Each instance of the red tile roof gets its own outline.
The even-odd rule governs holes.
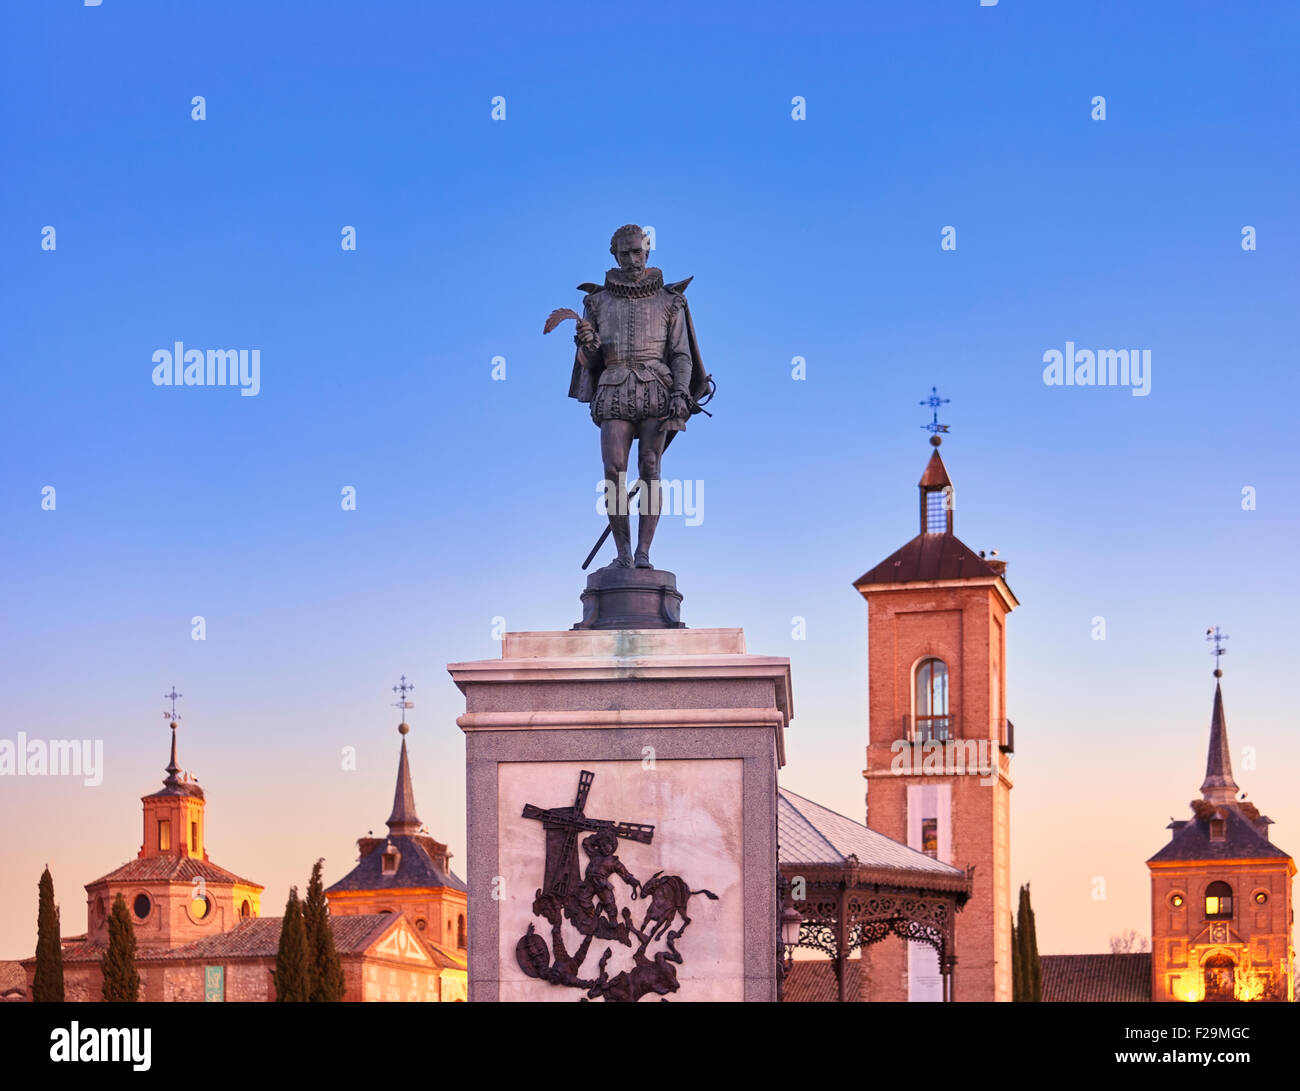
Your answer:
[[[243,884],[262,890],[262,885],[237,875],[208,861],[196,858],[165,855],[134,859],[87,885],[87,887],[108,881],[115,882],[140,881],[161,881],[188,882],[201,877],[206,883],[229,884]]]
[[[283,920],[279,916],[243,921],[233,929],[204,938],[183,946],[169,949],[137,950],[137,962],[158,962],[261,958],[276,958]],[[364,914],[330,917],[336,948],[340,955],[363,954],[399,919],[393,914]],[[79,941],[63,944],[63,962],[97,962],[104,956],[105,946],[85,942],[83,937]],[[411,926],[436,965],[442,968],[466,969],[466,958],[423,937]]]
[[[1151,953],[1063,955],[1044,955],[1040,958],[1042,974],[1042,1001],[1047,1002],[1151,1002]]]
[[[783,989],[783,1002],[839,1002],[838,983],[832,962],[828,958],[796,959],[784,982]],[[860,962],[854,958],[847,963],[848,993],[850,1001],[857,1002],[860,996]]]
[[[196,959],[275,957],[278,951],[283,918],[271,917],[244,921],[232,929],[153,956],[168,961]],[[341,955],[363,952],[384,931],[394,922],[392,913],[331,918],[336,948]]]
[[[1001,571],[982,558],[951,533],[924,533],[917,536],[855,581],[854,586],[860,590],[865,585],[1001,576]]]

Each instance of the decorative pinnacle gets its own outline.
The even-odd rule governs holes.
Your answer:
[[[170,693],[163,695],[165,699],[170,699],[172,707],[170,713],[164,711],[164,717],[171,721],[174,727],[181,717],[176,712],[175,703],[177,699],[183,697],[183,694],[177,693],[173,685]]]
[[[180,783],[178,774],[182,773],[177,760],[177,734],[178,722],[181,717],[175,712],[175,702],[182,694],[177,693],[173,685],[170,693],[163,696],[171,701],[172,707],[170,712],[164,711],[164,718],[170,721],[171,736],[170,759],[165,769],[168,775],[163,784],[170,786]]]
[[[1222,647],[1223,642],[1230,639],[1228,635],[1222,632],[1218,625],[1206,630],[1206,640],[1215,644],[1211,654],[1215,656],[1216,666],[1213,673],[1216,678],[1222,677],[1222,671],[1219,666],[1219,659],[1228,650]]]
[[[398,707],[402,712],[402,721],[399,725],[399,732],[404,735],[410,730],[405,721],[406,710],[415,708],[414,701],[407,701],[407,694],[415,689],[414,684],[408,683],[403,673],[399,685],[392,687],[393,691],[399,694],[399,701],[394,703],[394,707]]]
[[[938,421],[938,407],[951,403],[951,398],[943,398],[938,395],[937,388],[932,386],[932,391],[928,398],[918,403],[923,406],[929,406],[933,412],[932,421],[921,426],[932,434],[930,441],[933,446],[938,447],[942,441],[940,433],[949,433],[949,426]]]

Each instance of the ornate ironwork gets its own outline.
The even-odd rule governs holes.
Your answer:
[[[893,934],[902,939],[922,942],[934,947],[941,960],[951,951],[954,923],[953,905],[948,900],[940,898],[881,895],[860,896],[850,893],[845,900],[811,899],[800,907],[803,917],[798,946],[819,950],[836,960],[841,954],[839,938],[842,903],[844,907],[844,928],[847,936],[843,954],[874,944]]]
[[[949,432],[949,426],[938,421],[938,409],[943,405],[949,404],[951,399],[938,396],[937,387],[932,387],[931,395],[926,399],[921,401],[920,405],[930,407],[933,411],[933,417],[931,422],[921,426],[935,435]]]
[[[1231,638],[1216,625],[1206,631],[1206,640],[1214,645],[1211,654],[1215,657],[1216,663],[1215,674],[1219,677],[1220,669],[1220,657],[1228,651],[1222,646],[1224,642]]]
[[[944,980],[944,999],[950,1001],[956,958],[954,947],[955,918],[969,891],[890,889],[889,885],[866,878],[856,860],[850,860],[833,872],[829,868],[820,878],[807,876],[805,867],[800,872],[806,883],[806,898],[797,904],[802,919],[797,946],[818,951],[830,958],[839,984],[841,999],[847,999],[844,967],[853,951],[868,947],[893,935],[904,941],[924,943],[935,950]]]
[[[399,700],[393,704],[393,707],[397,707],[401,710],[403,720],[405,720],[406,711],[415,708],[414,701],[407,701],[407,694],[413,691],[415,687],[413,683],[408,683],[403,673],[400,679],[399,685],[392,687],[393,692],[399,694]]]

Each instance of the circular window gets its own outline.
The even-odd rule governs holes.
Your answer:
[[[1177,909],[1181,909],[1184,904],[1184,898],[1183,894],[1175,892],[1169,896],[1169,903],[1172,908]]]
[[[142,920],[148,917],[152,907],[151,899],[144,893],[140,893],[135,898],[133,902],[133,912],[137,919]]]
[[[212,905],[210,900],[205,894],[192,899],[190,906],[190,915],[194,920],[199,921],[206,919],[212,911]]]
[[[416,924],[417,929],[421,931],[425,931],[427,927],[427,921],[424,919],[417,919]]]
[[[1266,904],[1268,900],[1268,893],[1262,889],[1254,893],[1254,900],[1257,904],[1262,905]]]

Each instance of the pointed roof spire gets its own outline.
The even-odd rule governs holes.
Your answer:
[[[1215,656],[1216,665],[1213,673],[1216,681],[1205,781],[1201,787],[1203,798],[1214,803],[1233,803],[1239,790],[1233,778],[1225,717],[1219,680],[1224,675],[1220,667],[1221,656],[1227,652],[1222,643],[1230,638],[1217,626],[1213,626],[1206,632],[1206,640],[1214,645],[1211,654]]]
[[[164,711],[164,717],[169,723],[171,734],[170,754],[168,764],[165,768],[167,775],[163,782],[164,788],[158,792],[153,793],[153,797],[185,795],[203,799],[204,793],[193,776],[187,773],[180,767],[178,759],[177,737],[178,723],[182,717],[175,711],[175,701],[184,695],[176,692],[174,685],[170,693],[162,695],[171,702],[171,711]]]
[[[1214,803],[1230,803],[1235,801],[1239,789],[1233,777],[1227,731],[1220,683],[1216,681],[1205,779],[1201,787],[1203,798]],[[1216,675],[1222,673],[1216,669]]]
[[[920,504],[920,534],[954,534],[954,493],[952,484],[937,448],[933,453],[918,484]],[[940,438],[934,435],[932,442]]]
[[[402,739],[397,778],[392,812],[386,823],[392,835],[413,835],[419,833],[423,825],[416,812],[405,736],[409,731],[409,725],[403,723],[398,726]]]
[[[920,533],[925,534],[940,533],[953,534],[953,488],[938,449],[942,442],[942,433],[948,433],[949,426],[938,421],[938,408],[951,400],[939,396],[936,388],[932,387],[931,396],[919,404],[933,408],[933,420],[922,427],[931,433],[929,442],[934,449],[924,472],[918,484],[920,497]]]
[[[942,488],[952,484],[937,448],[933,453],[918,484],[922,488]]]
[[[169,764],[164,768],[169,775],[163,783],[170,786],[178,783],[178,775],[181,771],[177,758],[177,724],[173,721],[171,725],[171,744]]]
[[[176,713],[176,700],[183,696],[176,691],[173,684],[170,693],[162,695],[171,702],[171,710],[164,712],[164,717],[169,720],[171,732],[171,744],[169,764],[164,768],[168,775],[164,782],[165,787],[175,787],[179,785],[181,769],[177,759],[177,734],[178,722],[181,717]]]
[[[394,692],[399,694],[399,701],[394,704],[402,711],[403,719],[398,728],[402,738],[398,773],[392,812],[386,823],[392,835],[414,835],[420,832],[422,824],[416,812],[405,736],[409,733],[410,727],[405,721],[405,711],[414,707],[414,702],[407,699],[407,695],[415,688],[403,675],[398,686],[392,687]]]

